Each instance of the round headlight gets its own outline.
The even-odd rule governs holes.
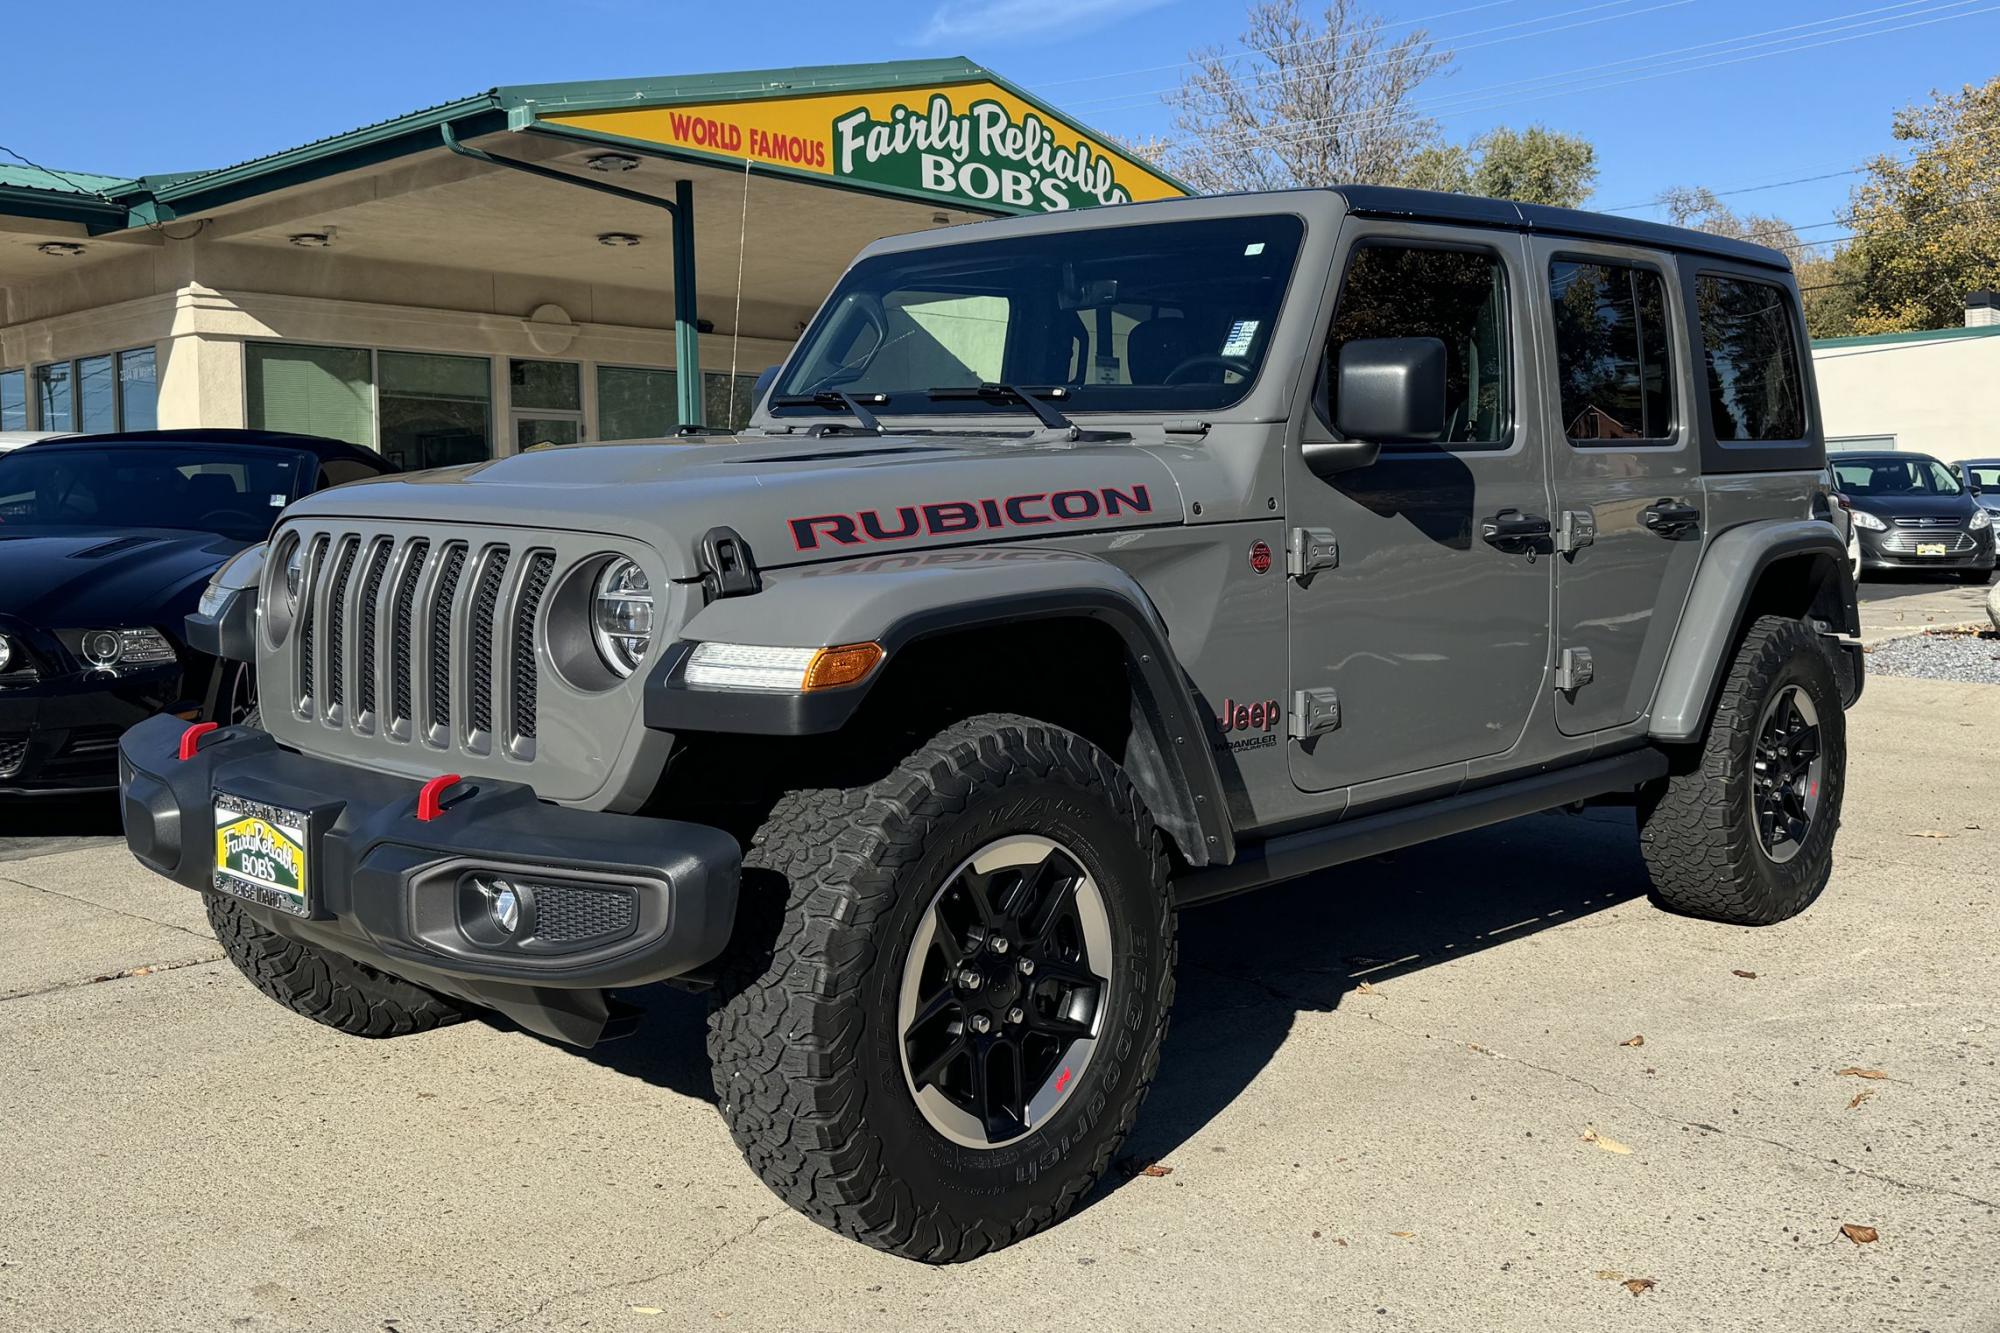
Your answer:
[[[284,593],[287,612],[296,616],[305,581],[306,551],[304,541],[293,541],[284,566]]]
[[[92,665],[101,669],[108,669],[116,665],[122,657],[124,644],[120,635],[111,631],[91,631],[81,638],[81,648],[84,656]]]
[[[621,677],[629,677],[645,654],[653,635],[653,600],[647,575],[637,563],[622,558],[611,561],[597,579],[593,599],[593,627],[596,646],[605,664]]]

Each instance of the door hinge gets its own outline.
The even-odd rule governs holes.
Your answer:
[[[1336,690],[1332,686],[1294,691],[1291,712],[1287,722],[1287,732],[1290,738],[1297,740],[1308,740],[1339,728],[1341,722],[1339,701]]]
[[[1594,677],[1594,670],[1591,654],[1587,648],[1562,648],[1555,676],[1555,688],[1561,692],[1573,692],[1590,683]]]
[[[1563,510],[1556,539],[1556,550],[1562,554],[1573,554],[1580,549],[1593,543],[1597,532],[1594,510]]]
[[[1292,529],[1287,553],[1286,570],[1289,577],[1302,579],[1322,570],[1337,568],[1339,563],[1339,547],[1334,531],[1329,528],[1301,528]]]

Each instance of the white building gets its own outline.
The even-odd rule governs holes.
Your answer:
[[[1947,461],[1973,457],[2000,457],[2000,293],[1985,291],[1967,297],[1964,327],[1818,340],[1811,347],[1829,449],[1899,449],[1928,454]]]

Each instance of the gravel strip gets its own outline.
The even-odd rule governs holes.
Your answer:
[[[1866,668],[1869,673],[1959,682],[2000,684],[2000,634],[1990,630],[1981,632],[1949,631],[1923,633],[1879,644],[1867,653]]]

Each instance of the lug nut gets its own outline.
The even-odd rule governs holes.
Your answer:
[[[991,1020],[986,1014],[978,1013],[971,1016],[970,1025],[973,1031],[983,1035],[991,1030]]]
[[[988,941],[988,947],[996,954],[1006,954],[1010,948],[1010,941],[1003,935],[995,934]]]
[[[1007,1022],[1012,1025],[1020,1025],[1024,1020],[1025,1015],[1023,1009],[1017,1006],[1009,1009],[1006,1016]]]
[[[1032,959],[1024,956],[1018,960],[1018,970],[1022,976],[1031,976],[1035,970],[1035,965]]]
[[[983,983],[983,976],[977,971],[970,968],[964,968],[958,975],[958,984],[963,988],[969,990],[978,990]]]

